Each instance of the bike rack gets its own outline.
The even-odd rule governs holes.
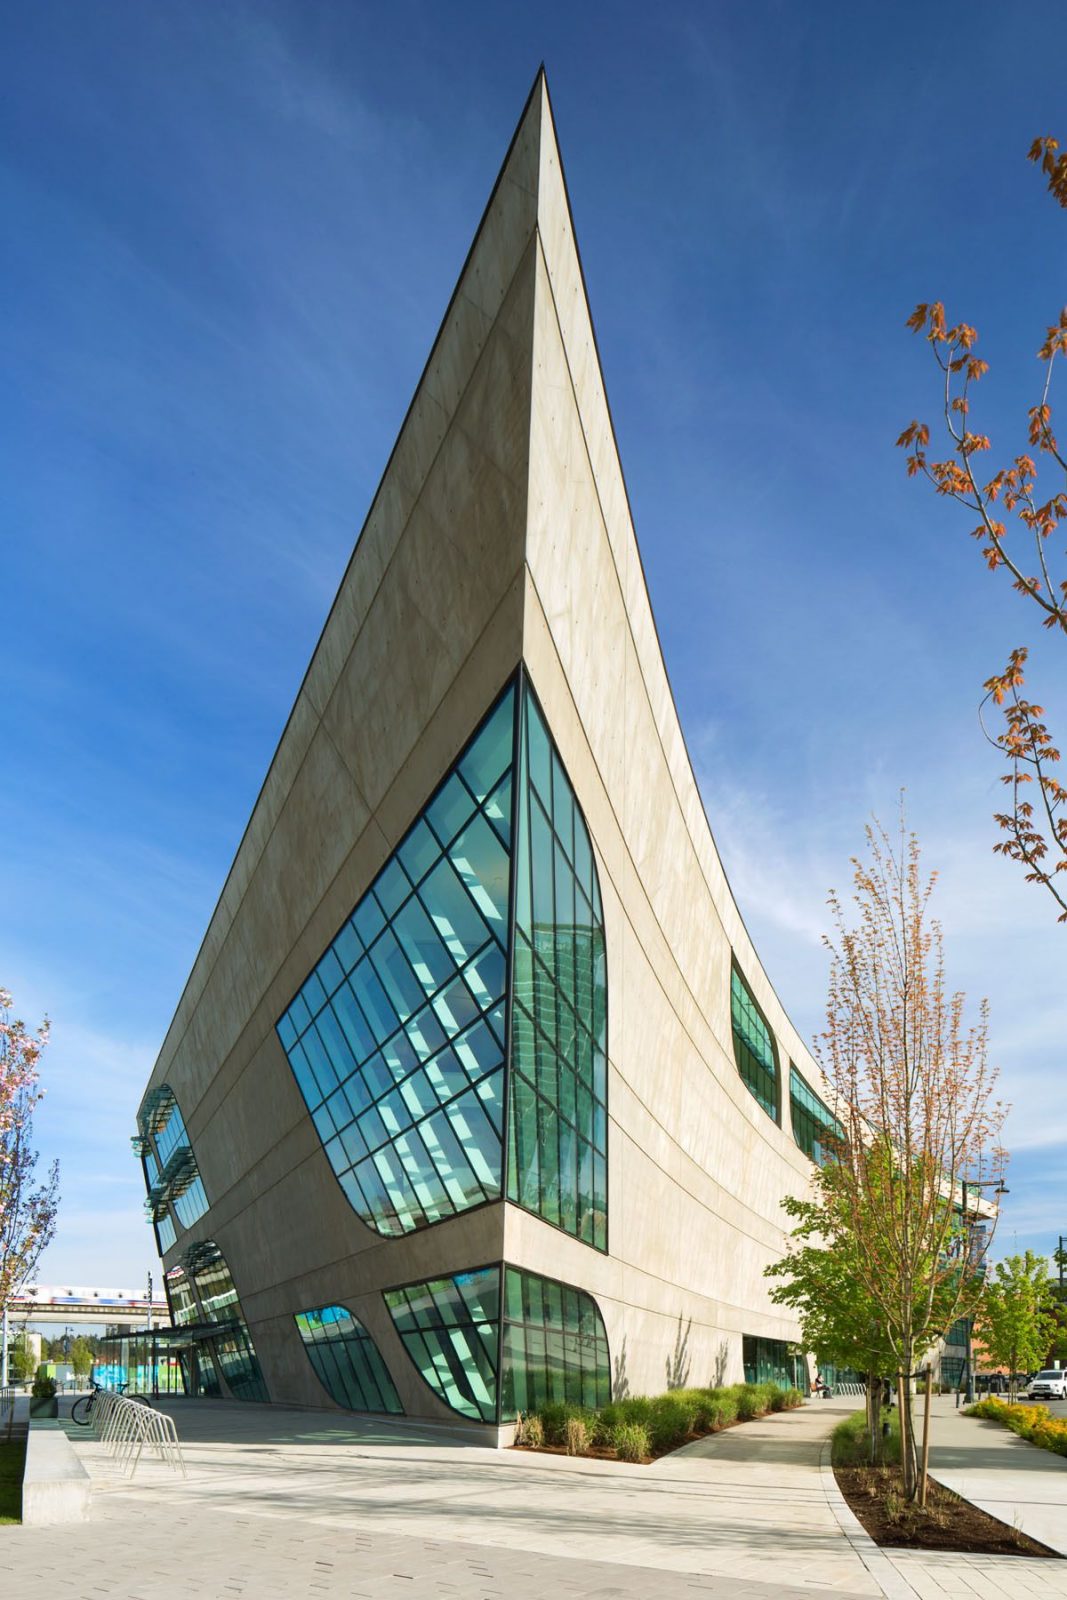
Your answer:
[[[124,1475],[133,1477],[146,1446],[160,1461],[188,1477],[187,1469],[173,1419],[162,1412],[128,1399],[110,1390],[97,1390],[92,1405],[91,1423],[94,1433],[104,1447],[118,1463]]]

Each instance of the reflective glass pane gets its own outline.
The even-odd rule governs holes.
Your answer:
[[[821,1165],[831,1159],[835,1144],[843,1138],[843,1129],[839,1121],[812,1090],[795,1066],[790,1063],[790,1103],[791,1121],[795,1142],[812,1160]]]
[[[497,1398],[495,1346],[499,1269],[495,1267],[384,1293],[384,1297],[402,1341],[424,1380],[450,1408],[473,1420],[491,1422],[496,1420]],[[417,1307],[414,1327],[411,1319],[412,1307]]]
[[[520,771],[516,873],[516,930],[514,939],[508,1197],[597,1248],[606,1249],[607,1097],[607,981],[604,936],[592,846],[565,770],[528,687],[523,694],[521,749],[528,754],[530,782],[523,781],[526,765]]]
[[[295,1315],[295,1320],[305,1349],[318,1377],[335,1403],[344,1408],[358,1411],[402,1414],[403,1409],[391,1377],[375,1343],[359,1320],[343,1306],[329,1306]]]
[[[146,1095],[138,1114],[138,1134],[133,1145],[142,1158],[142,1171],[147,1191],[145,1206],[147,1219],[157,1229],[157,1241],[161,1252],[170,1249],[176,1241],[178,1231],[188,1229],[206,1213],[209,1207],[190,1139],[174,1094],[167,1084],[156,1086]]]
[[[499,817],[493,818],[512,771],[515,691],[509,687],[318,963],[314,985],[308,979],[278,1024],[278,1034],[333,1168],[352,1206],[369,1226],[388,1236],[420,1227],[500,1195],[502,1162],[503,1026],[511,862]]]
[[[506,1266],[505,1270],[501,1381],[501,1421],[513,1418],[517,1412],[557,1399],[599,1408],[610,1401],[610,1369],[607,1340],[600,1312],[593,1297],[583,1291]]]
[[[402,1342],[421,1375],[443,1402],[465,1417],[490,1423],[506,1419],[555,1397],[599,1407],[610,1400],[610,1365],[606,1334],[596,1301],[584,1291],[508,1267],[491,1267],[386,1292],[384,1297]],[[502,1354],[498,1381],[498,1349]]]
[[[193,1311],[188,1320],[219,1324],[220,1332],[204,1344],[201,1362],[206,1371],[210,1369],[209,1354],[236,1399],[248,1401],[268,1402],[270,1398],[228,1266],[217,1244],[212,1241],[202,1241],[189,1248],[183,1259],[186,1273],[199,1306],[199,1316]]]
[[[735,966],[731,971],[731,1012],[735,1059],[743,1081],[761,1106],[775,1121],[779,1120],[779,1090],[777,1053],[771,1034],[750,990]]]

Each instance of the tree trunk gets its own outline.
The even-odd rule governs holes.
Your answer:
[[[881,1403],[882,1381],[875,1373],[868,1372],[866,1379],[867,1418],[870,1444],[870,1463],[873,1467],[881,1461]]]
[[[908,1502],[914,1502],[919,1492],[919,1466],[914,1429],[911,1386],[911,1359],[912,1352],[909,1348],[905,1353],[908,1358],[907,1371],[898,1374],[898,1388],[900,1411],[901,1457],[903,1484],[905,1497]]]

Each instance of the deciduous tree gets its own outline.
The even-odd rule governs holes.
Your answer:
[[[853,861],[853,921],[835,892],[829,899],[833,924],[826,1029],[816,1044],[817,1058],[830,1085],[842,1129],[830,1184],[824,1177],[815,1194],[827,1240],[846,1239],[858,1295],[876,1316],[897,1371],[910,1376],[922,1356],[958,1316],[971,1314],[981,1286],[980,1257],[963,1210],[963,1181],[978,1185],[1001,1177],[1005,1158],[997,1139],[1006,1109],[995,1097],[996,1074],[987,1059],[987,1017],[984,1003],[975,1025],[966,1024],[964,996],[947,988],[941,927],[929,911],[934,878],[924,876],[916,837],[908,833],[902,808],[896,840],[878,826],[867,828],[867,859]],[[917,1461],[907,1382],[902,1430],[905,1493],[913,1499],[919,1490]]]
[[[70,1349],[70,1362],[76,1377],[82,1377],[88,1375],[93,1364],[93,1352],[88,1340],[84,1336],[79,1336],[74,1339]]]
[[[33,1379],[37,1368],[37,1359],[25,1332],[19,1334],[13,1339],[9,1353],[9,1373],[10,1381],[16,1384],[27,1384]]]
[[[865,1373],[872,1460],[880,1439],[881,1377],[896,1369],[896,1356],[883,1334],[879,1306],[864,1292],[856,1257],[856,1243],[838,1180],[839,1168],[831,1153],[831,1160],[817,1171],[812,1198],[785,1197],[783,1207],[794,1223],[786,1256],[765,1268],[765,1276],[776,1280],[770,1296],[774,1303],[789,1306],[799,1317],[803,1347],[819,1361]]]
[[[977,1306],[976,1331],[992,1364],[1008,1368],[1010,1397],[1015,1398],[1016,1373],[1043,1366],[1056,1331],[1055,1298],[1045,1258],[1027,1250],[1023,1256],[1014,1255],[998,1263],[986,1282]]]
[[[43,1094],[39,1081],[38,1061],[48,1039],[49,1025],[47,1019],[35,1033],[29,1032],[23,1022],[11,1017],[11,995],[0,989],[0,1309],[31,1275],[42,1251],[54,1235],[58,1196],[58,1162],[51,1163],[43,1182],[34,1183],[38,1158],[32,1139],[33,1113]]]
[[[977,329],[963,322],[950,325],[942,302],[919,303],[906,325],[925,335],[942,376],[942,411],[950,456],[939,461],[928,458],[932,430],[926,423],[914,419],[896,441],[907,453],[908,474],[925,476],[938,494],[959,503],[977,522],[971,530],[991,571],[1007,573],[1015,589],[1038,608],[1044,628],[1067,635],[1067,571],[1058,530],[1067,517],[1067,454],[1054,433],[1050,392],[1055,360],[1067,354],[1067,307],[1047,329],[1037,355],[1044,369],[1040,395],[1028,410],[1027,449],[994,470],[979,465],[991,447],[990,438],[973,430],[970,419],[974,387],[988,372],[988,363],[976,354]],[[1025,690],[1026,646],[1010,651],[1006,667],[985,681],[986,700],[1003,709],[1004,727],[992,740],[1008,759],[1003,781],[1010,791],[1010,807],[994,816],[1005,837],[993,848],[1026,867],[1026,880],[1043,885],[1058,905],[1060,922],[1067,922],[1067,845],[1067,790],[1054,774],[1061,755],[1044,719],[1044,707],[1029,700]],[[1028,156],[1047,174],[1049,191],[1061,207],[1067,208],[1067,157],[1052,137],[1035,139]],[[1039,487],[1039,461],[1047,484]],[[1002,513],[1014,518],[1011,531]]]

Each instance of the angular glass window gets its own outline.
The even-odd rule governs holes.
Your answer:
[[[501,1420],[510,1420],[518,1413],[558,1400],[594,1408],[607,1404],[611,1397],[611,1374],[607,1337],[599,1309],[591,1294],[506,1266],[502,1332],[501,1386]]]
[[[360,1321],[343,1306],[331,1305],[297,1314],[294,1319],[306,1352],[321,1383],[338,1406],[361,1412],[403,1414],[403,1409],[391,1377],[375,1343]]]
[[[790,1108],[793,1133],[796,1144],[812,1160],[821,1166],[831,1159],[834,1143],[843,1139],[843,1129],[839,1121],[812,1090],[792,1062],[790,1068]]]
[[[510,885],[510,792],[516,697],[514,684],[504,692],[277,1024],[278,1035],[341,1186],[363,1221],[383,1235],[402,1235],[501,1196],[502,1183],[502,1111],[504,1088],[504,1033]]]
[[[499,1335],[499,1268],[493,1267],[384,1292],[385,1301],[402,1341],[424,1380],[449,1407],[464,1417],[487,1423],[497,1420],[497,1370]]]
[[[779,1075],[777,1050],[768,1026],[740,972],[734,966],[731,970],[731,1013],[735,1058],[740,1076],[753,1096],[773,1120],[779,1121]]]
[[[270,1398],[247,1326],[245,1322],[232,1276],[219,1248],[213,1241],[204,1241],[195,1245],[184,1254],[184,1266],[198,1302],[201,1322],[219,1324],[219,1332],[206,1341],[206,1346],[236,1399],[267,1402]]]
[[[135,1152],[141,1156],[147,1192],[145,1207],[148,1220],[154,1224],[161,1255],[174,1244],[178,1230],[187,1230],[207,1212],[209,1205],[188,1134],[174,1094],[169,1085],[163,1084],[150,1091],[142,1103],[138,1116],[138,1133],[132,1141]]]
[[[585,822],[530,687],[524,685],[519,753],[508,1168],[508,1199],[601,1250],[607,1249],[607,983],[605,942],[597,870]]]
[[[555,1400],[590,1406],[607,1404],[611,1392],[610,1363],[607,1339],[599,1309],[591,1296],[575,1288],[504,1265],[491,1267],[385,1292],[385,1299],[401,1339],[423,1378],[445,1404],[466,1418],[489,1423],[512,1420],[517,1412]]]

